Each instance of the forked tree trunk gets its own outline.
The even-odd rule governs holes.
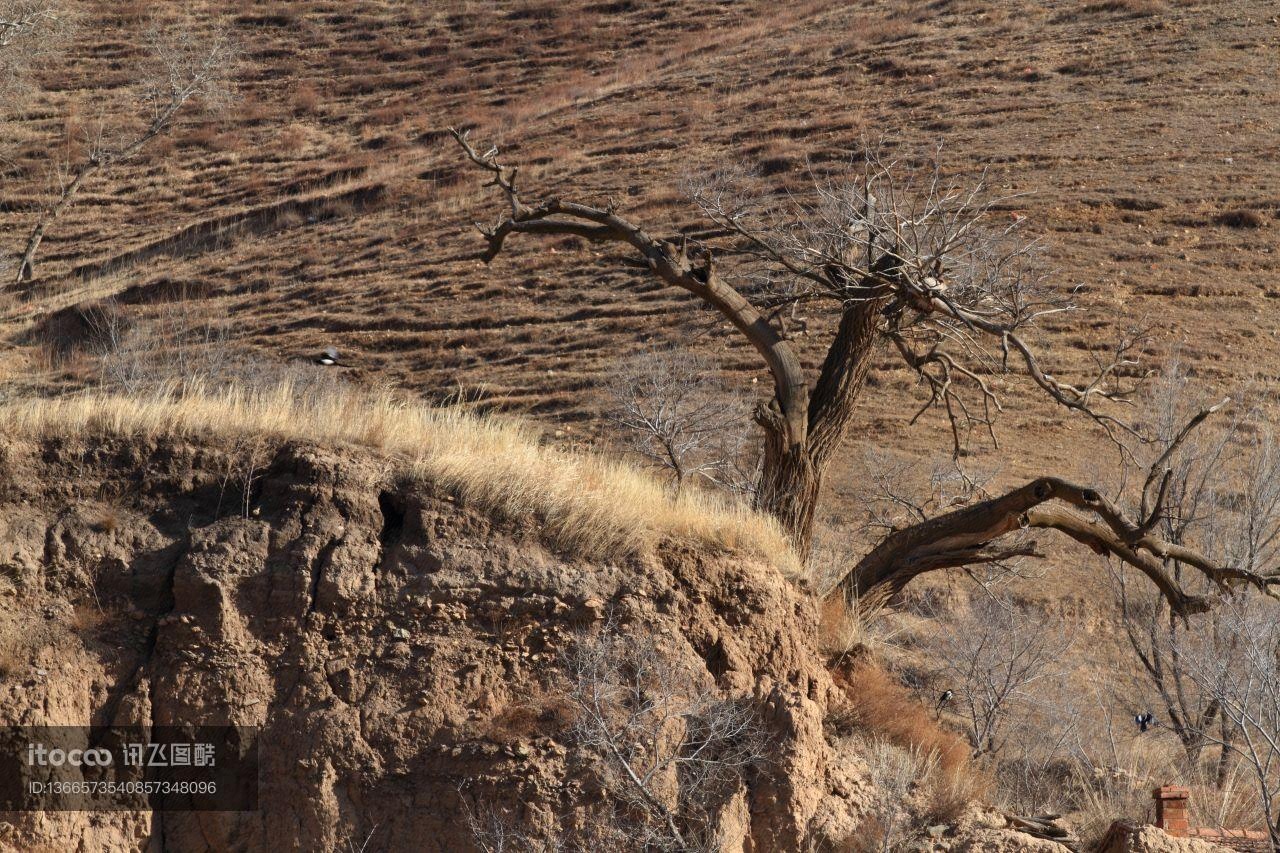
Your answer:
[[[1084,390],[1060,383],[1041,370],[1032,351],[1017,334],[1022,321],[1002,325],[987,311],[955,305],[931,277],[916,281],[904,270],[902,245],[880,246],[877,233],[868,238],[866,261],[833,263],[818,271],[771,247],[763,237],[742,227],[736,216],[711,217],[796,277],[815,284],[823,295],[840,300],[841,321],[816,383],[810,388],[798,353],[758,309],[718,273],[713,246],[690,242],[687,235],[658,240],[612,209],[552,197],[530,206],[516,189],[517,169],[499,164],[496,148],[482,154],[469,143],[465,131],[450,131],[471,162],[488,173],[511,209],[491,228],[479,227],[488,244],[480,256],[486,263],[496,258],[511,234],[570,236],[628,247],[659,280],[690,293],[720,313],[758,353],[774,381],[774,397],[756,410],[756,419],[765,431],[765,451],[755,506],[778,519],[801,557],[808,557],[824,470],[847,431],[877,340],[892,340],[912,369],[932,387],[932,404],[943,402],[951,414],[951,370],[957,370],[981,387],[986,402],[998,403],[981,377],[934,348],[915,354],[898,324],[913,311],[932,315],[998,342],[1005,354],[1016,353],[1038,386],[1059,404],[1090,417],[1108,431],[1132,429],[1091,409],[1092,396],[1108,396],[1097,387],[1122,361],[1131,344],[1126,341],[1116,359]],[[1051,477],[1041,477],[1002,496],[984,500],[891,533],[840,580],[840,588],[855,595],[881,586],[895,592],[923,572],[1039,555],[1034,542],[1008,536],[1026,528],[1050,529],[1135,567],[1155,583],[1179,617],[1207,610],[1207,598],[1187,594],[1163,567],[1171,559],[1193,567],[1222,589],[1244,582],[1270,594],[1280,579],[1217,563],[1154,534],[1166,486],[1160,486],[1153,508],[1146,504],[1168,456],[1193,427],[1223,404],[1197,414],[1153,468],[1144,488],[1141,518],[1131,519],[1097,491]],[[938,226],[958,240],[975,221],[950,222],[950,214],[939,210]],[[872,232],[878,231],[874,197],[864,185],[866,208],[859,217]],[[943,372],[941,378],[923,370],[930,362]]]
[[[842,441],[852,420],[854,404],[864,385],[878,337],[876,323],[883,300],[873,296],[851,302],[842,313],[841,321],[810,395],[807,408],[807,429],[802,443],[789,445],[785,429],[773,419],[757,417],[765,432],[763,467],[757,491],[756,508],[776,518],[782,526],[802,560],[807,560],[811,552],[814,525],[824,472],[834,452]]]

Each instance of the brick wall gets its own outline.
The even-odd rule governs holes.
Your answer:
[[[1187,788],[1176,786],[1164,786],[1152,792],[1156,802],[1156,826],[1170,836],[1184,838],[1195,838],[1213,843],[1243,853],[1271,853],[1272,847],[1268,833],[1260,831],[1204,828],[1191,828],[1188,809],[1190,792]]]
[[[1201,828],[1191,829],[1190,837],[1202,840],[1243,853],[1273,853],[1268,833],[1259,831]]]
[[[1164,786],[1153,791],[1156,808],[1156,818],[1155,825],[1165,831],[1168,835],[1176,837],[1189,837],[1191,828],[1189,820],[1188,805],[1190,793],[1188,788],[1176,786]]]

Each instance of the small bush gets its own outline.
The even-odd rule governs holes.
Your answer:
[[[923,791],[926,795],[938,771],[938,757],[918,749],[907,749],[884,741],[874,740],[856,741],[858,753],[866,763],[875,793],[873,802],[856,835],[849,839],[849,848],[857,853],[883,853],[904,849],[921,834],[918,820],[912,815],[912,807]]]
[[[1228,227],[1242,229],[1254,229],[1261,228],[1264,224],[1264,218],[1259,212],[1249,209],[1235,209],[1219,214],[1215,219],[1216,224]]]
[[[301,115],[317,113],[321,100],[320,95],[313,85],[303,83],[294,90],[292,107],[295,113]]]
[[[308,134],[305,126],[295,123],[285,128],[280,132],[278,140],[280,152],[292,156],[301,153],[306,146],[308,138]]]

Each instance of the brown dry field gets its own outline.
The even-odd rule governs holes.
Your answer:
[[[604,199],[657,232],[697,224],[680,190],[681,175],[727,163],[759,164],[783,186],[802,186],[806,164],[844,160],[874,138],[908,161],[942,146],[944,162],[958,174],[988,170],[998,191],[1020,193],[1016,210],[1044,240],[1057,289],[1078,289],[1081,312],[1050,319],[1034,337],[1053,375],[1082,377],[1096,352],[1131,327],[1152,327],[1155,364],[1175,350],[1207,389],[1273,384],[1280,375],[1280,257],[1280,25],[1272,2],[986,2],[874,3],[502,0],[495,2],[186,3],[202,27],[230,26],[243,46],[237,101],[220,117],[188,118],[172,139],[92,185],[47,237],[37,280],[0,304],[0,373],[13,391],[60,392],[91,380],[93,361],[75,350],[78,310],[112,297],[132,316],[161,310],[181,293],[195,310],[229,321],[236,350],[262,364],[305,359],[329,343],[343,351],[356,381],[399,386],[436,399],[460,392],[489,406],[532,415],[574,444],[603,442],[600,387],[618,356],[662,341],[693,341],[745,389],[763,377],[746,345],[722,334],[692,298],[663,288],[596,248],[518,240],[489,267],[478,262],[473,219],[491,220],[498,206],[443,131],[449,124],[473,128],[476,141],[500,143],[530,189]],[[6,146],[18,165],[0,207],[0,232],[15,249],[46,180],[40,166],[51,146],[66,144],[91,105],[121,97],[136,59],[138,20],[178,5],[90,3],[69,58],[75,73],[53,76]],[[886,351],[865,390],[847,452],[828,479],[824,519],[834,540],[846,539],[865,447],[925,458],[945,453],[947,437],[939,419],[906,425],[922,391]],[[1007,380],[1000,450],[979,447],[973,464],[1001,468],[1001,483],[1042,471],[1070,474],[1113,458],[1095,428],[1052,407],[1015,375]],[[1052,614],[1089,614],[1089,630],[1109,637],[1096,559],[1063,549],[1048,575],[1025,590]],[[813,315],[801,347],[812,369],[823,353],[825,318]],[[1232,227],[1222,215],[1253,210],[1252,227]]]

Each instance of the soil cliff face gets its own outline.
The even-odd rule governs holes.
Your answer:
[[[478,806],[511,816],[533,834],[572,830],[600,800],[592,756],[572,736],[560,665],[566,648],[609,622],[625,634],[653,636],[666,655],[716,692],[755,698],[771,736],[770,759],[724,802],[717,818],[731,849],[791,850],[808,837],[846,838],[858,818],[856,769],[835,758],[823,732],[823,718],[837,694],[815,650],[813,606],[770,567],[729,554],[700,553],[674,545],[616,564],[588,563],[545,549],[534,521],[494,521],[424,484],[396,483],[386,462],[370,455],[291,444],[260,454],[255,466],[244,453],[179,442],[104,441],[7,444],[0,488],[0,627],[8,647],[0,690],[0,719],[29,725],[233,723],[260,727],[261,782],[258,813],[14,813],[0,815],[0,846],[26,850],[324,850],[469,850],[475,843],[465,815]]]

